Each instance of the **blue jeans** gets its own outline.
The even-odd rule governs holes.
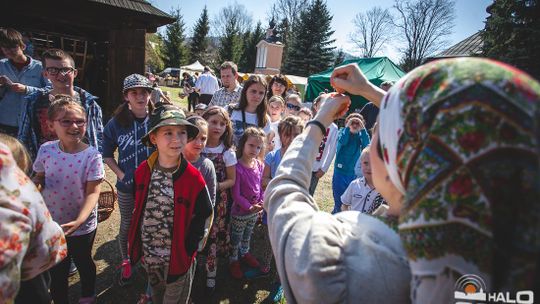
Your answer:
[[[347,175],[334,171],[332,182],[332,186],[334,201],[334,207],[332,213],[333,214],[340,212],[342,203],[341,200],[341,196],[352,181],[356,178],[355,175]]]

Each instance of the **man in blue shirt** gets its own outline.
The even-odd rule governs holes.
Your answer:
[[[23,110],[26,109],[25,90],[25,86],[29,86],[41,88],[46,86],[48,82],[42,74],[42,65],[40,61],[34,59],[29,56],[24,54],[25,46],[22,35],[16,30],[10,28],[0,29],[0,49],[6,58],[0,60],[0,105],[2,109],[0,112],[0,132],[16,137],[22,122],[21,115]]]

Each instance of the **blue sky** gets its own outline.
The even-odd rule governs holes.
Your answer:
[[[335,47],[342,48],[349,53],[356,54],[355,45],[350,41],[349,34],[354,30],[352,21],[357,13],[362,11],[366,11],[375,6],[379,6],[383,8],[391,8],[394,3],[393,0],[364,1],[360,0],[327,0],[327,4],[332,15],[333,13],[332,29],[335,30],[334,37],[336,41]],[[480,30],[484,28],[485,19],[488,15],[485,8],[494,1],[490,0],[455,0],[456,6],[456,20],[453,33],[449,38],[450,46],[462,40]],[[199,17],[204,6],[207,5],[211,20],[218,13],[221,8],[235,1],[223,0],[194,0],[190,1],[168,0],[149,0],[153,5],[168,13],[173,8],[180,7],[188,30],[188,35],[191,35],[192,30],[196,21]],[[266,28],[268,24],[268,12],[272,5],[273,1],[236,1],[236,2],[245,6],[247,10],[251,14],[254,21],[260,20]],[[390,47],[386,49],[383,55],[389,56],[392,60],[397,61],[400,56],[397,48],[399,44],[396,42],[392,42]]]

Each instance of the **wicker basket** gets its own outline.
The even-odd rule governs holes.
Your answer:
[[[104,179],[108,189],[102,189],[98,201],[98,222],[102,222],[108,219],[114,210],[115,206],[115,203],[117,199],[117,194],[112,184],[108,180]]]

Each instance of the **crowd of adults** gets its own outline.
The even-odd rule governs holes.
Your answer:
[[[46,50],[42,63],[25,54],[22,36],[14,29],[1,29],[0,46],[5,58],[0,61],[0,134],[0,161],[0,219],[4,224],[0,226],[0,300],[26,303],[28,294],[34,295],[33,303],[50,303],[47,269],[69,264],[64,258],[74,256],[74,236],[69,235],[47,216],[48,196],[44,202],[15,164],[18,154],[9,138],[16,138],[28,152],[27,164],[43,154],[42,147],[59,138],[51,126],[51,104],[60,97],[71,99],[84,108],[87,143],[98,151],[119,179],[122,219],[119,238],[123,261],[119,285],[129,284],[132,260],[129,254],[127,235],[139,233],[132,218],[135,186],[125,177],[143,162],[151,162],[156,144],[152,133],[173,118],[198,132],[187,135],[196,148],[184,156],[203,174],[213,208],[213,219],[206,223],[204,237],[197,251],[212,258],[205,266],[208,296],[222,283],[216,279],[217,258],[228,258],[228,272],[235,279],[251,279],[269,274],[275,267],[270,299],[278,303],[284,295],[288,303],[453,303],[475,292],[516,294],[525,290],[529,303],[540,294],[540,108],[540,83],[515,68],[492,60],[477,58],[460,58],[435,61],[416,68],[395,83],[383,82],[379,87],[369,82],[355,64],[335,68],[330,80],[335,93],[322,92],[309,109],[281,74],[273,76],[269,83],[254,74],[240,85],[236,63],[226,61],[219,68],[219,81],[208,66],[197,78],[185,72],[181,77],[182,96],[188,99],[186,115],[171,104],[170,98],[141,75],[129,75],[124,81],[124,98],[114,117],[120,121],[122,110],[131,112],[130,140],[121,139],[111,121],[104,126],[101,110],[94,95],[72,84],[78,73],[72,58],[61,50]],[[172,279],[162,274],[159,288],[153,273],[149,273],[149,287],[142,301],[167,302],[205,301],[189,297],[193,276],[189,264],[182,274],[181,296],[171,298]],[[319,179],[332,167],[333,211],[322,212],[313,198]],[[262,248],[263,256],[254,258],[249,246],[254,224],[260,222],[264,227],[264,240],[251,246]],[[112,155],[124,145],[134,145],[135,160],[129,169]],[[485,283],[485,290],[460,289],[456,282],[473,274]],[[364,96],[369,102],[361,110],[351,113],[349,94]],[[80,303],[95,303],[95,285],[82,293]],[[345,117],[345,126],[340,128],[333,122]],[[79,125],[78,120],[68,120],[65,125]],[[185,230],[186,244],[194,238]],[[28,164],[18,166],[31,175]],[[145,214],[143,225],[149,224]]]

